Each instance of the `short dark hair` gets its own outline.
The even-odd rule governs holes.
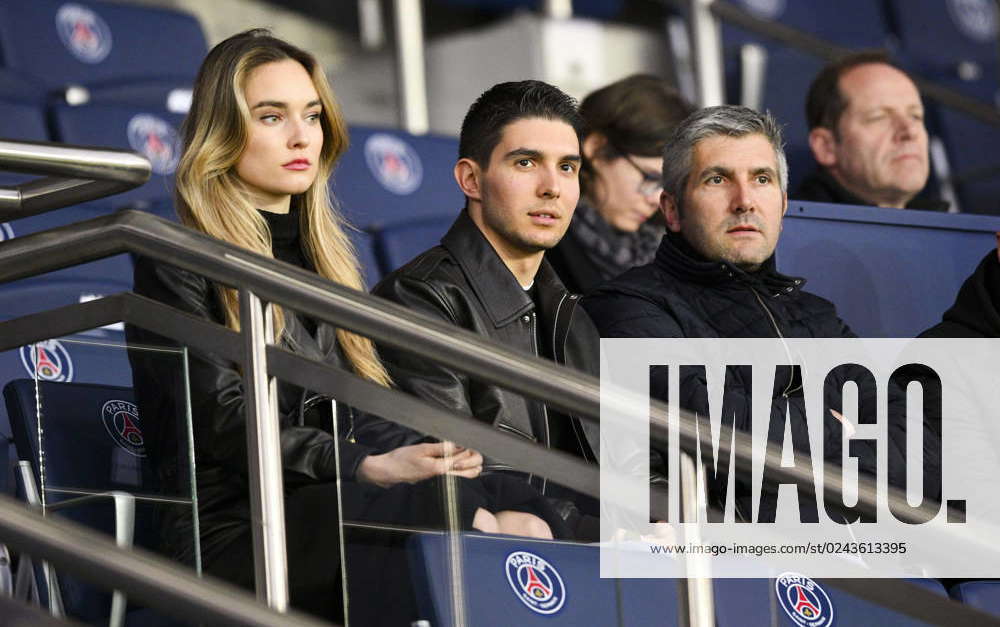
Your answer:
[[[686,99],[664,79],[648,74],[634,74],[597,90],[585,97],[580,104],[580,113],[584,120],[584,138],[598,132],[608,140],[595,156],[608,161],[627,154],[645,157],[660,157],[667,140],[675,128],[696,109]],[[585,189],[591,184],[594,177],[593,166],[585,156],[581,173],[581,182]]]
[[[582,135],[583,121],[578,111],[576,100],[550,84],[535,80],[500,83],[487,90],[473,103],[463,121],[459,143],[459,158],[470,158],[484,169],[488,167],[491,153],[499,142],[504,128],[517,120],[536,117],[563,121],[572,126],[579,140]]]
[[[850,70],[861,65],[872,64],[883,64],[888,65],[904,73],[912,82],[912,77],[896,65],[883,50],[870,50],[848,54],[829,64],[823,68],[810,85],[806,102],[806,119],[810,130],[819,127],[828,128],[836,134],[839,121],[849,103],[840,89],[839,83],[842,76]]]

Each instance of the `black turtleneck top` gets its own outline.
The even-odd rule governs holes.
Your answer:
[[[259,210],[260,215],[265,219],[271,232],[272,246],[272,253],[274,258],[314,272],[315,268],[304,252],[300,235],[300,210],[293,201],[290,211],[286,214],[282,214]],[[298,316],[311,336],[315,336],[317,325],[313,319],[302,316]]]
[[[272,254],[277,259],[311,271],[315,271],[313,264],[304,254],[301,240],[299,223],[300,209],[293,205],[287,214],[282,214],[260,210],[260,214],[266,221],[271,232],[272,244]]]

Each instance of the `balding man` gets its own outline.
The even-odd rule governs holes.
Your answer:
[[[929,176],[928,137],[924,122],[924,109],[917,87],[907,74],[895,66],[882,53],[858,53],[844,58],[824,68],[811,84],[806,105],[810,149],[820,168],[802,183],[794,197],[798,199],[847,204],[946,211],[948,203],[921,195]]]

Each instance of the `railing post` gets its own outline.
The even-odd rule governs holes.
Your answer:
[[[713,588],[708,555],[701,553],[690,553],[685,556],[686,576],[686,602],[688,624],[692,627],[715,627]],[[701,494],[706,494],[700,484],[696,465],[690,455],[682,453],[680,457],[680,490],[682,518],[684,525],[684,543],[689,544],[701,544],[701,537],[697,530],[699,505],[698,501]]]
[[[425,70],[424,39],[421,0],[395,0],[394,7],[395,13],[397,74],[399,88],[401,121],[403,128],[408,132],[415,135],[427,134],[429,127],[429,119]]]
[[[699,104],[704,107],[720,105],[724,103],[725,96],[724,91],[719,22],[712,13],[710,8],[714,0],[690,0],[690,9],[692,37],[698,86]]]
[[[545,0],[544,5],[544,13],[546,17],[554,19],[567,19],[573,16],[572,0]]]
[[[288,611],[287,557],[286,552],[280,438],[276,402],[276,381],[267,375],[266,346],[274,341],[272,308],[270,304],[264,305],[260,299],[248,289],[242,287],[239,294],[241,331],[245,338],[244,349],[243,379],[245,400],[252,532],[253,536],[256,594],[258,598],[277,611]]]

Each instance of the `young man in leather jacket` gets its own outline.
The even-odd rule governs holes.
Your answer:
[[[472,106],[463,123],[454,178],[466,197],[466,206],[439,245],[423,253],[376,285],[372,293],[501,342],[505,345],[595,374],[599,339],[576,294],[569,294],[543,255],[560,240],[567,229],[579,197],[580,135],[582,123],[574,100],[553,86],[535,80],[500,84],[486,91]],[[530,399],[390,346],[379,346],[379,352],[397,387],[489,424],[502,431],[596,461],[598,428],[550,409],[542,402]],[[486,460],[483,481],[490,483],[492,474],[516,475],[543,496],[545,516],[555,536],[594,537],[596,529],[581,530],[579,506],[584,499],[541,478],[524,474],[496,460]],[[385,450],[423,440],[425,436],[389,422],[372,420],[358,426],[358,440]],[[553,509],[561,520],[553,520]]]

